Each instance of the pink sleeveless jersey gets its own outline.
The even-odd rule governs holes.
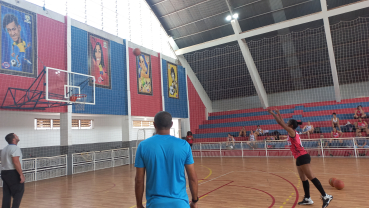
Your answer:
[[[287,141],[291,151],[295,159],[296,159],[301,156],[306,154],[308,153],[304,150],[304,146],[303,148],[300,138],[300,136],[295,130],[295,137],[293,138],[289,136],[287,137]]]
[[[365,123],[363,122],[358,122],[358,127],[360,127],[364,128],[365,127]]]

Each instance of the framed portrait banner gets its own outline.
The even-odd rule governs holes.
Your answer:
[[[151,95],[153,94],[152,89],[152,79],[151,56],[147,54],[141,52],[140,56],[136,56],[137,76],[137,80],[138,94]]]
[[[1,61],[0,73],[29,77],[37,77],[37,38],[36,29],[37,25],[35,13],[25,10],[3,2],[0,3],[1,23]]]
[[[168,81],[167,79],[168,87],[168,94],[169,98],[179,99],[179,93],[178,76],[178,70],[177,65],[167,62],[167,69]]]
[[[90,33],[88,33],[88,58],[89,70],[89,74],[95,77],[96,82],[95,86],[103,88],[111,89],[111,79],[110,56],[110,40],[104,38]]]

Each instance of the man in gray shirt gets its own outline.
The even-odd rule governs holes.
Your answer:
[[[25,178],[22,171],[22,156],[21,149],[17,145],[20,140],[16,134],[10,133],[5,138],[9,145],[3,148],[1,152],[1,164],[2,166],[1,177],[3,181],[3,195],[2,208],[11,208],[11,197],[13,197],[13,204],[12,208],[19,208],[24,191],[24,186]]]

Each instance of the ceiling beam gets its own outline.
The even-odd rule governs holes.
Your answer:
[[[336,102],[341,102],[341,96],[339,82],[336,64],[334,51],[332,39],[330,26],[328,13],[327,8],[327,1],[325,0],[320,0],[322,10],[324,26],[326,39],[327,46],[329,58],[334,86],[335,96]]]
[[[268,107],[269,107],[267,96],[266,92],[264,87],[257,69],[250,51],[247,45],[246,41],[243,40],[245,39],[237,38],[238,39],[238,43],[245,62],[255,88],[262,106],[264,109]],[[232,26],[236,36],[239,36],[241,32],[242,32],[238,21],[236,19],[231,21]]]
[[[347,5],[327,11],[324,15],[324,11],[289,20],[259,28],[241,33],[239,36],[233,35],[228,36],[210,41],[195,45],[180,49],[179,49],[174,52],[178,55],[189,53],[208,48],[236,41],[238,41],[237,37],[242,39],[251,37],[263,34],[277,30],[283,29],[291,27],[318,20],[322,20],[325,16],[329,17],[338,15],[350,12],[369,7],[369,0],[366,0]]]

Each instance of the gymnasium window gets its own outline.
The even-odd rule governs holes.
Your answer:
[[[133,127],[136,128],[154,128],[153,121],[144,121],[134,120],[133,123]]]
[[[35,130],[45,130],[56,129],[60,129],[60,119],[45,119],[37,118],[39,119],[35,119]],[[93,120],[87,119],[80,120],[78,119],[72,119],[72,129],[92,129],[93,127]]]

